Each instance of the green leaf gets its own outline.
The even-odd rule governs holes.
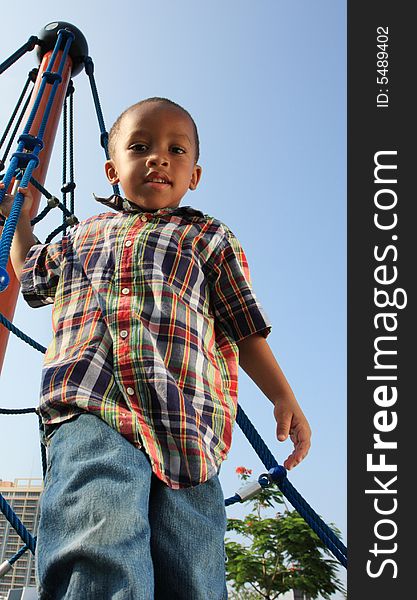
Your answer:
[[[226,567],[227,579],[232,583],[237,595],[230,597],[242,600],[261,597],[256,592],[253,596],[247,595],[249,583],[254,585],[265,598],[274,598],[292,589],[301,589],[314,598],[321,594],[327,600],[337,591],[346,592],[337,575],[338,563],[332,558],[327,558],[329,553],[316,534],[296,511],[277,512],[272,519],[265,511],[271,511],[271,507],[275,509],[284,503],[283,495],[275,485],[263,490],[254,498],[245,502],[251,512],[242,519],[228,519],[227,530],[245,536],[245,545],[226,538],[225,544],[227,557]],[[337,536],[341,534],[333,523],[331,527]]]

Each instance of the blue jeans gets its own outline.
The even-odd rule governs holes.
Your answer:
[[[97,416],[84,414],[57,427],[48,446],[48,469],[42,496],[36,555],[36,564],[39,598],[45,600],[221,600],[227,599],[225,575],[224,541],[226,518],[223,493],[217,476],[195,487],[172,490],[153,475],[149,460],[144,452],[136,448]]]

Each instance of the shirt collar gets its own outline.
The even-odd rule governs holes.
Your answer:
[[[147,211],[141,207],[133,203],[127,199],[115,194],[108,197],[101,197],[93,194],[95,200],[120,212],[133,213],[147,213],[153,215],[172,214],[187,215],[200,217],[204,218],[206,216],[202,212],[189,206],[167,207],[159,209],[155,211]]]

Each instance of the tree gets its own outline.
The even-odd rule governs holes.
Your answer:
[[[336,591],[345,592],[343,585],[336,575],[338,562],[332,558],[328,558],[331,554],[316,534],[298,513],[287,508],[271,517],[263,517],[264,512],[268,509],[285,505],[282,493],[274,485],[261,490],[255,498],[248,500],[253,510],[243,519],[228,519],[227,530],[234,532],[244,539],[245,543],[234,540],[226,539],[227,560],[226,565],[227,579],[231,581],[237,597],[262,598],[272,600],[291,590],[301,591],[308,597],[315,599],[320,594],[327,599]],[[252,471],[239,466],[236,471],[242,481],[249,480]],[[333,524],[331,529],[337,534],[341,533]]]

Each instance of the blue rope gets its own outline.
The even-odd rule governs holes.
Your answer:
[[[66,225],[74,225],[78,223],[77,217],[64,206],[59,200],[56,196],[54,196],[49,192],[33,177],[30,178],[30,183],[44,195],[49,201],[47,205],[42,210],[38,215],[31,220],[31,225],[34,226],[45,218],[53,208],[58,207],[64,214],[67,218]],[[0,226],[4,225],[6,220],[0,215]]]
[[[227,499],[225,499],[225,506],[229,506],[235,503],[241,502],[241,497],[237,494],[235,494],[235,495]]]
[[[43,75],[37,96],[31,110],[28,120],[22,134],[28,134],[31,128],[40,104],[47,84],[52,82],[53,78],[57,75],[57,79],[53,83],[51,93],[54,97],[56,90],[56,84],[58,81],[58,77],[61,75],[63,67],[67,57],[69,47],[66,46],[61,58],[60,66],[61,70],[61,73],[56,74],[51,70],[54,64],[60,48],[62,40],[65,34],[63,30],[59,30],[56,43],[46,69]],[[44,123],[45,119],[43,118],[41,126],[45,127]],[[73,34],[69,32],[65,32],[74,38]]]
[[[33,554],[35,553],[35,547],[36,543],[35,538],[31,535],[12,509],[1,493],[0,494],[0,509],[6,518]]]
[[[286,469],[279,465],[253,425],[239,404],[236,420],[243,432],[274,480],[280,490],[323,542],[340,562],[343,566],[347,567],[347,549],[341,541],[329,527],[302,497],[292,485],[287,478]]]
[[[6,70],[27,52],[31,51],[39,41],[36,36],[31,36],[25,44],[20,48],[16,51],[0,65],[0,74]]]
[[[8,123],[0,140],[0,148],[2,147],[13,124],[15,118],[23,101],[31,81],[32,81],[32,76],[30,71],[27,78],[22,91],[18,99],[15,107],[10,118]],[[2,162],[5,162],[5,157],[3,157]]]
[[[7,158],[17,133],[30,102],[31,94],[29,94],[25,101],[17,120],[14,128],[10,136],[2,158],[0,162],[1,170],[3,170]]]
[[[53,201],[45,207],[41,213],[31,221],[32,226],[37,223],[44,218],[49,211],[53,208],[58,207],[64,214],[67,218],[67,225],[73,225],[79,222],[73,213],[68,210],[59,200],[56,196],[54,196],[39,183],[35,178],[31,177],[30,182],[33,186],[41,192],[48,200]]]
[[[45,444],[42,442],[43,436],[42,436],[40,440],[41,456],[43,479],[44,480],[45,480],[47,468],[47,456]],[[42,421],[41,415],[39,413],[38,415],[39,431],[41,431],[43,435],[44,433],[44,427]]]
[[[38,223],[43,220],[52,209],[52,207],[47,205],[39,214],[31,220],[31,224],[32,226]]]
[[[108,150],[108,133],[106,130],[103,115],[94,76],[94,64],[91,57],[89,56],[84,59],[85,70],[90,82],[94,103],[99,124],[100,132],[101,132],[100,139],[101,146],[104,148],[105,154],[107,160],[110,158]],[[116,184],[112,186],[114,194],[120,195],[120,191],[119,186]]]
[[[45,240],[45,242],[46,244],[50,242],[57,234],[61,232],[63,233],[65,230],[67,226],[66,222],[64,220],[64,223],[59,226],[52,231]]]
[[[11,245],[24,200],[23,194],[19,191],[15,197],[9,216],[5,224],[0,241],[0,292],[7,288],[9,281],[9,277],[6,270],[6,267],[9,257]],[[37,165],[39,161],[33,154],[34,158],[30,160],[27,166],[20,185],[23,187],[27,187],[30,179],[31,173]],[[13,168],[13,174],[18,164],[18,160],[15,155],[10,163],[9,170],[11,165]],[[7,189],[10,182],[7,182],[8,171],[4,179],[5,184],[5,188],[0,191],[0,203],[2,199],[1,194]]]
[[[0,312],[0,324],[1,324],[18,337],[31,346],[35,349],[45,354],[47,349],[43,346],[28,336],[23,332],[17,328]]]
[[[69,99],[69,121],[68,125],[69,129],[68,131],[69,145],[69,181],[70,203],[70,212],[74,215],[75,209],[75,201],[74,192],[75,188],[74,175],[74,93],[74,88],[72,84]]]
[[[54,100],[57,89],[62,80],[62,75],[66,60],[71,44],[75,37],[72,32],[65,30],[61,30],[58,35],[56,47],[60,44],[60,38],[66,35],[67,39],[61,58],[58,70],[56,73],[52,73],[54,81],[53,83],[51,92],[49,96],[47,105],[44,112],[38,135],[42,140],[46,128],[49,116]],[[48,80],[49,71],[48,73],[49,66],[47,70],[43,75],[43,79]],[[50,64],[53,65],[52,58]]]
[[[105,125],[103,114],[95,80],[94,75],[94,64],[92,58],[89,56],[84,59],[85,69],[86,73],[89,78],[91,88],[100,130],[101,134],[100,142],[105,151],[106,157],[109,160],[108,147],[108,135],[106,130]]]
[[[8,560],[8,561],[11,566],[29,549],[29,545],[25,545],[12,557],[9,559]],[[34,541],[36,542],[36,537],[33,537]]]
[[[26,167],[21,183],[21,187],[27,187],[33,171],[39,163],[38,155],[43,146],[43,136],[58,86],[62,79],[62,74],[70,46],[74,38],[74,33],[60,29],[54,49],[46,70],[43,74],[41,85],[22,135],[20,136],[17,151],[13,155],[3,181],[6,186],[0,192],[0,203],[1,203],[14,175],[17,168]],[[10,253],[10,248],[17,225],[24,200],[24,195],[20,192],[16,194],[10,214],[5,224],[0,242],[0,292],[6,289],[10,280],[6,268]],[[43,116],[37,138],[29,133],[45,90],[47,83],[53,84]],[[59,67],[57,72],[51,72],[62,41],[66,36],[66,43],[60,59]]]
[[[28,546],[24,545],[16,554],[9,559],[5,561],[1,566],[0,564],[0,578],[10,571],[10,570],[15,562],[28,550]]]
[[[32,407],[31,408],[13,409],[8,409],[0,408],[0,414],[13,415],[23,414],[36,413],[36,409]]]
[[[336,535],[319,516],[299,493],[285,476],[284,478],[276,482],[278,487],[291,503],[297,511],[344,567],[347,568],[347,548]]]
[[[67,121],[67,108],[68,96],[67,96],[64,103],[63,108],[62,120],[63,140],[63,145],[62,168],[62,186],[61,190],[62,194],[62,203],[67,211],[67,192],[65,187],[67,174],[67,132],[68,128]],[[64,235],[66,232],[66,227],[65,216],[63,213],[62,218],[62,231]],[[53,237],[51,233],[51,238]]]
[[[33,186],[41,192],[48,200],[52,198],[52,194],[45,189],[40,182],[39,182],[33,177],[31,177],[30,182]]]
[[[274,467],[279,467],[278,463],[253,425],[240,405],[238,405],[236,420],[241,429],[248,439],[260,459],[268,470]]]

